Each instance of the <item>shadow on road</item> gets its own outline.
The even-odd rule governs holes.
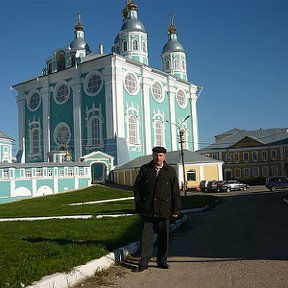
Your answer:
[[[170,244],[170,251],[169,256],[197,257],[194,262],[209,261],[235,261],[235,259],[257,259],[288,260],[288,205],[283,202],[283,197],[287,195],[287,191],[273,193],[257,191],[258,192],[241,194],[241,193],[225,195],[220,203],[210,210],[195,214],[191,214],[187,223],[177,231],[172,234]],[[203,261],[198,259],[203,257]]]

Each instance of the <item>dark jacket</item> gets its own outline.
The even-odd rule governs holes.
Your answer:
[[[165,162],[158,175],[158,178],[156,175],[156,171],[153,160],[147,164],[145,164],[141,167],[134,184],[134,193],[136,210],[142,217],[163,218],[168,219],[175,214],[180,215],[181,201],[178,181],[175,169]]]

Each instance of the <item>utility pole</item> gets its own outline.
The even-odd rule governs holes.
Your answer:
[[[185,165],[184,156],[183,144],[184,142],[184,133],[183,129],[179,129],[180,146],[181,152],[182,167],[183,171],[183,187],[184,195],[187,196],[186,193],[187,188],[186,181]]]
[[[183,143],[185,142],[184,137],[184,130],[181,126],[183,123],[185,121],[191,116],[187,115],[182,122],[178,125],[167,120],[165,121],[177,127],[179,132],[179,140],[181,152],[181,158],[183,173],[183,184],[182,188],[184,192],[184,195],[187,196],[187,191],[186,178],[185,167],[184,154]]]

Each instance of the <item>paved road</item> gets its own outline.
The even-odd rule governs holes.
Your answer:
[[[247,192],[241,192],[221,193],[222,201],[210,210],[192,215],[188,222],[182,227],[171,235],[169,261],[172,267],[168,270],[157,269],[155,262],[151,263],[149,269],[141,273],[134,273],[128,268],[116,268],[116,272],[109,278],[109,283],[101,285],[92,281],[89,285],[81,284],[84,288],[89,287],[156,288],[229,288],[288,288],[288,205],[282,201],[283,195],[287,195],[287,191],[271,193],[264,188],[254,190],[252,186]]]

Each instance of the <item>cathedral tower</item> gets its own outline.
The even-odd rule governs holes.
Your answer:
[[[138,19],[137,6],[133,0],[130,1],[123,10],[122,13],[124,23],[123,24],[120,31],[116,37],[112,48],[112,52],[124,56],[142,63],[148,65],[148,55],[147,38],[147,34],[144,26],[142,22]]]
[[[165,72],[184,80],[187,81],[186,58],[186,53],[182,45],[177,39],[176,26],[175,28],[174,22],[174,18],[175,17],[171,16],[170,23],[170,25],[168,29],[168,42],[163,46],[161,57],[162,57],[163,69]]]

